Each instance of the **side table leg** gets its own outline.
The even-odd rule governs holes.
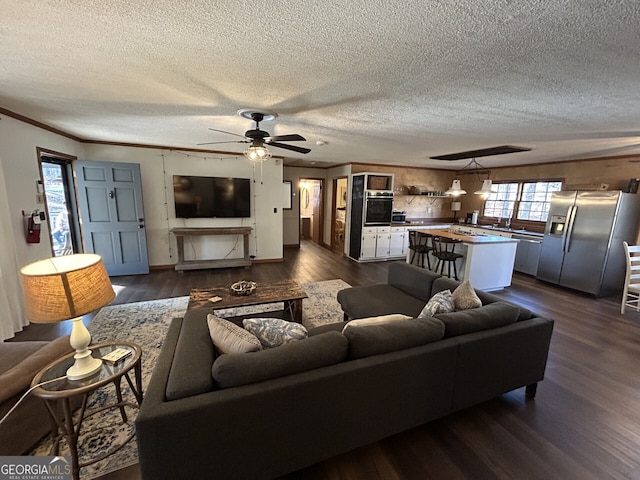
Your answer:
[[[121,388],[121,376],[113,381],[116,391],[117,398],[122,419],[123,423],[127,423],[127,417],[123,401],[123,398]]]
[[[64,425],[59,424],[58,416],[56,415],[57,403],[54,401],[43,399],[46,406],[49,414],[49,418],[51,426],[51,433],[53,445],[49,455],[58,456],[59,454],[59,446],[61,434],[61,429],[64,433]]]
[[[80,418],[78,422],[77,431],[74,426],[73,421],[73,413],[70,404],[69,398],[62,399],[62,403],[64,419],[64,433],[69,446],[72,459],[72,472],[74,480],[79,480],[79,460],[77,446],[77,442],[86,404],[87,395],[84,396],[81,414]]]

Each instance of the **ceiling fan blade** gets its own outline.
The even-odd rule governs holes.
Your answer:
[[[264,142],[268,145],[271,146],[285,149],[305,154],[310,152],[311,150],[307,148],[295,146],[296,145],[291,145],[274,142]]]
[[[244,141],[231,141],[211,142],[202,143],[196,144],[200,146],[203,145],[224,144],[235,143],[251,143],[247,140],[242,140]]]
[[[245,136],[243,135],[239,135],[234,133],[221,130],[212,128],[209,128],[209,130],[221,133],[223,133],[236,136],[243,138],[245,138]]]
[[[300,135],[298,134],[289,134],[287,135],[279,135],[271,136],[269,141],[306,141],[306,139]]]

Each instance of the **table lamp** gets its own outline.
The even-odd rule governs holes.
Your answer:
[[[451,204],[451,209],[454,213],[453,219],[454,223],[456,221],[457,213],[457,212],[461,210],[461,202],[455,201],[454,200]]]
[[[109,304],[116,296],[101,258],[95,254],[75,254],[41,260],[25,266],[20,270],[25,304],[26,317],[32,323],[51,323],[71,319],[73,320],[70,344],[75,350],[75,363],[66,371],[69,380],[78,380],[90,377],[100,370],[103,361],[92,357],[91,352],[88,348],[91,341],[90,333],[82,321],[82,316]]]

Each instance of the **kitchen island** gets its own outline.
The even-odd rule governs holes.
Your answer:
[[[437,228],[419,227],[421,228],[409,228],[409,231],[415,230],[427,233],[431,235],[449,238],[461,241],[459,253],[463,254],[460,265],[458,265],[459,279],[464,280],[469,280],[475,288],[485,291],[499,290],[510,285],[513,271],[518,240],[502,236],[469,232],[465,232],[459,226],[445,229]],[[410,263],[412,251],[407,252],[406,262]]]

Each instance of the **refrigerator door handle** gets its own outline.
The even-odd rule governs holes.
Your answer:
[[[575,222],[575,218],[577,213],[578,208],[575,204],[574,206],[570,207],[568,226],[563,247],[563,252],[569,252],[571,247],[571,239],[574,226]]]

